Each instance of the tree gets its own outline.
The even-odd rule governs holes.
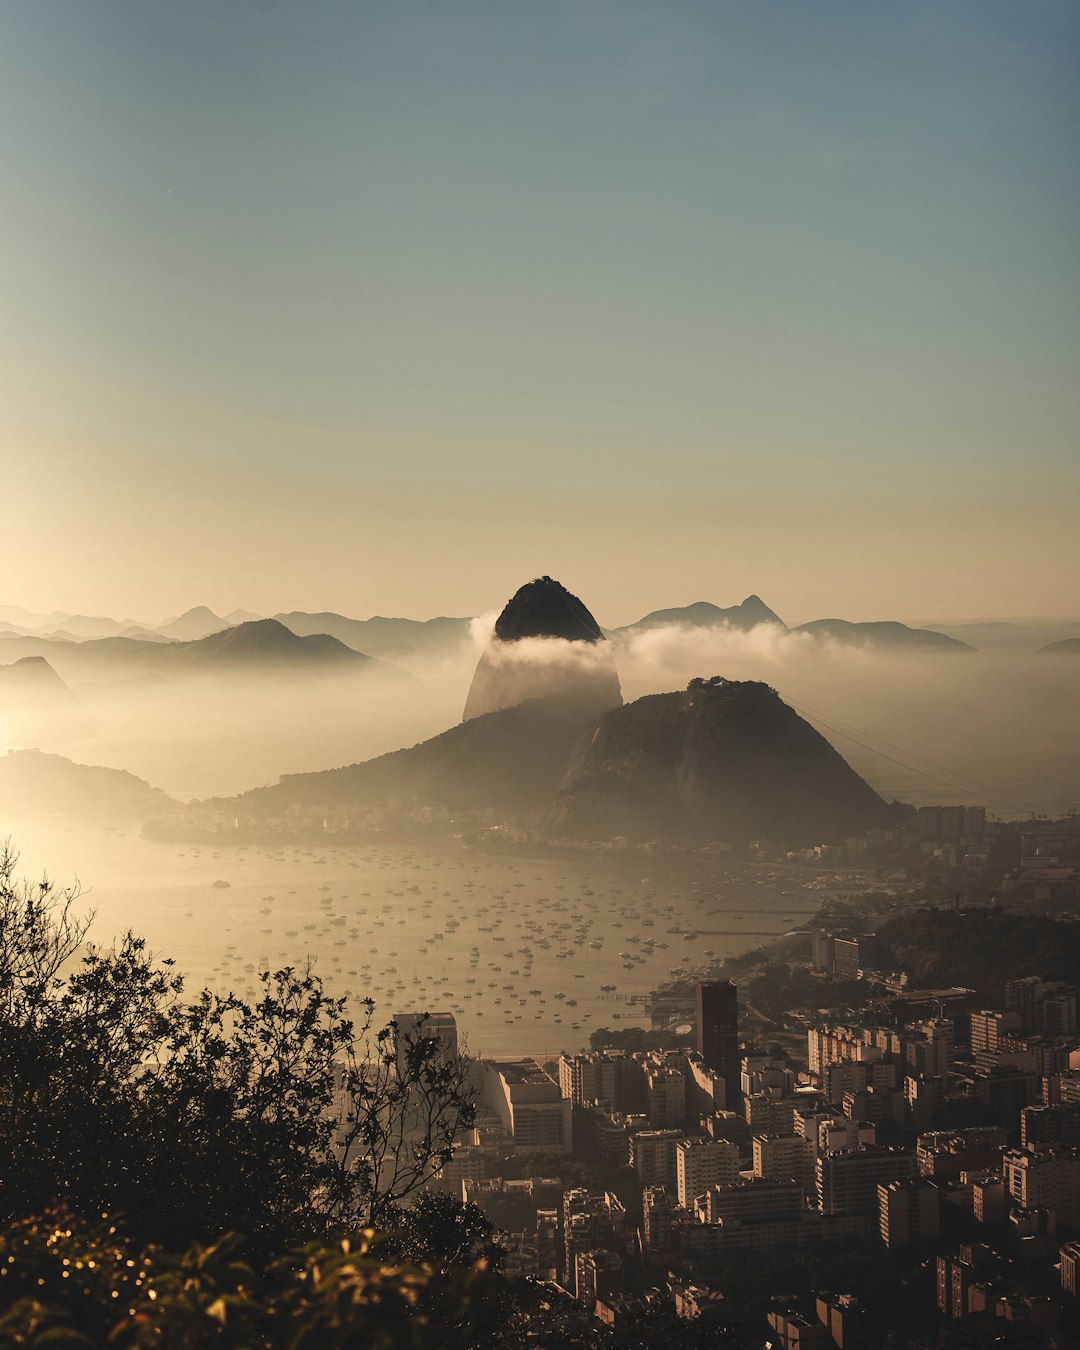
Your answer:
[[[368,1017],[361,1034],[346,1047],[342,1058],[342,1086],[337,1133],[337,1166],[328,1197],[332,1213],[345,1225],[368,1226],[384,1223],[396,1206],[422,1188],[451,1159],[457,1139],[474,1122],[476,1093],[471,1083],[471,1061],[428,1032],[429,1015],[423,1014],[414,1026],[404,1030],[394,1021],[376,1032],[372,1020],[373,1005],[368,1004]]]
[[[372,1001],[364,1001],[357,1026],[344,999],[332,998],[311,969],[262,972],[260,994],[254,1001],[204,990],[188,1002],[171,961],[158,959],[130,932],[109,950],[84,946],[89,922],[71,918],[78,888],[59,893],[47,882],[30,887],[14,882],[15,855],[8,848],[0,858],[0,1220],[30,1216],[60,1201],[77,1213],[119,1213],[139,1240],[185,1244],[233,1229],[268,1248],[368,1223],[419,1188],[448,1158],[475,1111],[467,1059],[445,1053],[423,1024],[402,1035],[393,1023],[377,1029]]]
[[[506,1255],[495,1241],[495,1226],[480,1207],[470,1202],[463,1202],[445,1193],[427,1190],[419,1192],[409,1205],[399,1207],[392,1221],[392,1246],[404,1259],[441,1270],[470,1266],[482,1260],[489,1269],[499,1270]]]

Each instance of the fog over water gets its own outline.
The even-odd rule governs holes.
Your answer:
[[[764,680],[817,727],[881,794],[918,804],[963,798],[982,802],[1001,816],[1061,811],[1080,806],[1080,662],[1031,652],[893,653],[761,625],[755,629],[664,627],[619,637],[614,645],[624,699],[680,688],[697,675]],[[273,781],[279,776],[353,763],[426,739],[459,722],[476,662],[490,632],[492,616],[474,622],[471,639],[442,654],[392,658],[404,671],[399,680],[376,679],[363,671],[338,675],[82,681],[68,678],[76,699],[59,707],[27,709],[9,704],[0,716],[0,739],[6,747],[39,747],[82,762],[127,769],[180,799],[232,794]],[[527,665],[606,662],[609,653],[586,644],[540,639],[514,644],[503,660]]]

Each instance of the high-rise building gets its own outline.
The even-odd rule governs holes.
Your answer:
[[[564,1055],[559,1059],[559,1079],[561,1093],[579,1108],[595,1102],[603,1104],[610,1111],[622,1112],[639,1109],[642,1098],[642,1068],[634,1059],[620,1053],[595,1052],[570,1056]]]
[[[753,1094],[743,1099],[744,1117],[751,1134],[772,1134],[789,1135],[794,1133],[794,1120],[796,1109],[801,1103],[800,1099],[791,1097],[786,1098],[767,1092]]]
[[[1020,1028],[1020,1018],[1018,1012],[993,1009],[975,1010],[969,1014],[970,1042],[973,1054],[985,1051],[997,1052],[1005,1033]]]
[[[699,983],[696,988],[697,1002],[697,1048],[706,1066],[724,1078],[727,1110],[736,1107],[740,1096],[740,1077],[741,1067],[737,1019],[738,1012],[737,987],[730,981],[709,983]]]
[[[778,1350],[823,1350],[834,1345],[824,1326],[819,1322],[797,1312],[775,1310],[768,1313],[768,1323],[775,1335]]]
[[[944,1108],[949,1080],[942,1076],[918,1077],[908,1075],[904,1080],[903,1089],[907,1121],[918,1130],[927,1132]]]
[[[925,1242],[938,1237],[940,1230],[940,1196],[938,1188],[920,1179],[907,1179],[878,1184],[877,1190],[879,1209],[879,1231],[882,1242],[890,1249]]]
[[[676,1144],[685,1137],[684,1131],[675,1128],[640,1131],[631,1136],[631,1164],[643,1186],[663,1186],[674,1194],[676,1189]]]
[[[1007,1190],[1015,1206],[1022,1209],[1046,1208],[1054,1211],[1059,1222],[1072,1225],[1080,1222],[1080,1149],[1056,1149],[1050,1151],[1034,1153],[1023,1150],[1006,1150],[1003,1156],[1003,1173]]]
[[[1005,995],[1005,1009],[1017,1013],[1021,1026],[1032,1031],[1037,1028],[1040,1020],[1037,1009],[1044,992],[1043,980],[1038,976],[1030,976],[1007,981]]]
[[[878,1215],[877,1186],[897,1180],[913,1179],[916,1175],[916,1159],[914,1153],[878,1147],[873,1147],[834,1154],[820,1156],[817,1163],[817,1187],[819,1208],[825,1215]]]
[[[645,1187],[643,1194],[643,1227],[644,1245],[648,1251],[658,1253],[669,1252],[675,1245],[675,1229],[689,1217],[664,1187]]]
[[[686,1080],[680,1064],[666,1061],[648,1064],[645,1069],[645,1095],[644,1110],[653,1126],[659,1129],[681,1127],[686,1124]]]
[[[625,1247],[627,1224],[626,1212],[618,1198],[610,1193],[598,1193],[579,1188],[564,1192],[562,1205],[564,1258],[563,1267],[564,1286],[576,1297],[578,1293],[578,1277],[577,1254],[589,1250],[622,1251]]]
[[[1035,1105],[1024,1108],[1020,1113],[1021,1127],[1021,1146],[1031,1151],[1047,1147],[1080,1147],[1080,1102],[1054,1105]]]
[[[1063,1245],[1060,1250],[1060,1278],[1063,1291],[1075,1297],[1080,1296],[1080,1242],[1074,1242]]]
[[[987,1224],[999,1224],[1005,1219],[1007,1211],[1007,1202],[1004,1181],[999,1173],[990,1173],[979,1177],[965,1173],[971,1187],[972,1209],[976,1222]]]
[[[512,1140],[515,1147],[564,1153],[572,1152],[572,1102],[562,1096],[558,1085],[532,1058],[522,1060],[485,1062],[484,1096],[499,1118],[505,1135]]]
[[[768,1135],[758,1135],[753,1138],[753,1175],[769,1180],[784,1181],[795,1181],[807,1188],[813,1188],[815,1175],[815,1152],[812,1142],[799,1135],[782,1136]]]
[[[756,1178],[742,1178],[732,1186],[713,1187],[700,1198],[696,1208],[700,1221],[709,1224],[724,1223],[733,1226],[744,1224],[753,1225],[766,1225],[799,1220],[804,1212],[805,1199],[803,1188],[796,1183],[772,1181]]]
[[[621,1254],[600,1248],[576,1252],[575,1264],[576,1297],[589,1308],[614,1294],[621,1293],[624,1287],[624,1266]]]
[[[679,1204],[688,1209],[692,1207],[694,1199],[713,1185],[731,1185],[738,1181],[740,1169],[740,1151],[737,1145],[723,1139],[692,1138],[679,1141],[675,1147],[677,1192]]]
[[[821,1156],[869,1147],[876,1143],[876,1127],[868,1123],[855,1121],[843,1117],[825,1119],[819,1122],[817,1155]]]

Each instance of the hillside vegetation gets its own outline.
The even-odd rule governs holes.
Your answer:
[[[919,909],[895,915],[879,928],[879,935],[889,946],[893,967],[908,970],[916,987],[957,986],[972,988],[994,1005],[1002,1003],[1007,981],[1037,974],[1047,980],[1075,981],[1080,970],[1080,922],[1062,922],[1038,916],[984,910],[961,912]]]

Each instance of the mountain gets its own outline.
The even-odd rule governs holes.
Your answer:
[[[391,752],[370,761],[321,772],[283,776],[278,784],[248,792],[226,803],[213,803],[231,816],[250,815],[260,820],[299,810],[319,814],[339,809],[361,812],[386,808],[411,810],[434,806],[467,811],[495,806],[500,812],[519,813],[546,808],[561,781],[569,755],[582,733],[583,719],[574,704],[553,698],[533,701],[470,720],[413,747]]]
[[[267,619],[229,627],[201,639],[186,641],[140,641],[125,636],[62,644],[45,638],[3,637],[0,650],[13,655],[46,656],[66,680],[112,681],[154,674],[166,678],[208,674],[279,675],[289,673],[319,674],[358,671],[402,683],[412,678],[392,665],[358,653],[326,634],[300,638],[275,620]]]
[[[556,581],[546,575],[522,586],[505,606],[477,666],[462,715],[467,720],[532,699],[555,695],[572,701],[585,713],[595,713],[623,702],[612,647],[584,603]]]
[[[53,632],[61,631],[65,637],[78,640],[99,638],[118,635],[123,631],[124,625],[112,618],[105,616],[66,615],[56,623],[43,625],[38,631],[43,636]]]
[[[218,632],[230,626],[227,620],[218,616],[205,606],[197,606],[185,612],[177,618],[157,626],[155,630],[161,636],[182,641],[197,640]]]
[[[1048,644],[1080,634],[1080,625],[1075,622],[1046,620],[1017,622],[1007,621],[988,621],[954,624],[926,623],[919,626],[932,631],[940,632],[970,644],[980,650],[1036,651]]]
[[[470,635],[472,619],[440,617],[425,621],[377,616],[364,620],[352,619],[333,612],[312,613],[295,611],[275,615],[276,619],[298,635],[305,636],[318,633],[327,633],[356,650],[368,653],[380,653],[387,657],[416,655],[429,652],[449,650],[467,641]]]
[[[1039,649],[1039,654],[1047,654],[1080,656],[1080,637],[1072,637],[1051,643]]]
[[[167,643],[174,640],[163,634],[136,625],[132,625],[125,628],[120,636],[138,641],[157,643]]]
[[[893,812],[836,750],[766,684],[714,678],[693,680],[684,692],[650,695],[608,713],[581,740],[555,800],[548,827],[553,833],[591,838],[689,836],[743,844],[757,836],[797,845],[839,840],[885,822]]]
[[[675,625],[700,628],[727,625],[747,631],[761,624],[785,626],[782,620],[756,595],[751,595],[738,605],[722,608],[707,601],[700,601],[684,607],[660,610],[649,613],[634,623],[615,630],[619,634]]]
[[[57,627],[70,617],[67,613],[58,610],[48,614],[28,610],[20,606],[10,605],[0,605],[0,621],[31,631],[36,631],[46,627]]]
[[[31,656],[44,657],[65,681],[70,682],[84,678],[101,679],[138,673],[157,660],[157,654],[173,644],[166,642],[139,641],[126,637],[114,637],[81,641],[67,640],[54,634],[21,637],[11,634],[0,634],[0,654],[17,658]]]
[[[451,813],[490,809],[495,820],[522,820],[559,838],[718,839],[740,845],[758,836],[799,845],[838,839],[890,821],[895,814],[820,735],[764,684],[694,680],[685,692],[647,696],[632,704],[586,718],[574,698],[539,698],[473,718],[421,744],[363,763],[323,772],[293,775],[235,798],[178,808],[166,822],[150,822],[147,832],[168,835],[226,827],[239,818],[253,831],[278,830],[283,820],[320,829],[328,817],[357,830],[413,822],[424,810],[443,808]]]
[[[173,643],[161,649],[163,667],[171,672],[244,670],[254,673],[268,673],[289,670],[319,673],[332,671],[369,669],[373,672],[404,675],[387,664],[353,650],[328,634],[316,634],[300,637],[274,619],[262,619],[233,626],[194,641]]]
[[[845,645],[872,647],[893,650],[908,650],[922,652],[958,652],[976,650],[968,644],[936,631],[912,628],[896,621],[862,622],[851,622],[839,619],[820,619],[799,626],[789,631],[830,638]]]
[[[239,624],[189,643],[173,643],[160,649],[163,659],[160,669],[170,674],[242,672],[247,675],[272,675],[287,672],[316,675],[361,671],[391,679],[409,680],[410,676],[386,662],[353,650],[327,633],[313,633],[308,637],[300,637],[273,618],[260,618],[247,624]]]
[[[523,585],[507,603],[495,624],[494,636],[502,642],[520,641],[526,638],[558,638],[569,641],[599,642],[604,640],[600,627],[585,605],[557,581],[547,575]]]
[[[265,616],[241,609],[235,609],[225,616],[225,622],[231,625],[234,625],[246,622],[258,621]]]
[[[8,665],[0,666],[0,705],[55,704],[73,702],[73,696],[69,688],[43,656],[25,656]]]
[[[16,750],[0,756],[0,810],[9,817],[36,813],[61,814],[87,818],[138,821],[176,805],[166,794],[126,771],[75,763],[61,756],[34,750]]]

